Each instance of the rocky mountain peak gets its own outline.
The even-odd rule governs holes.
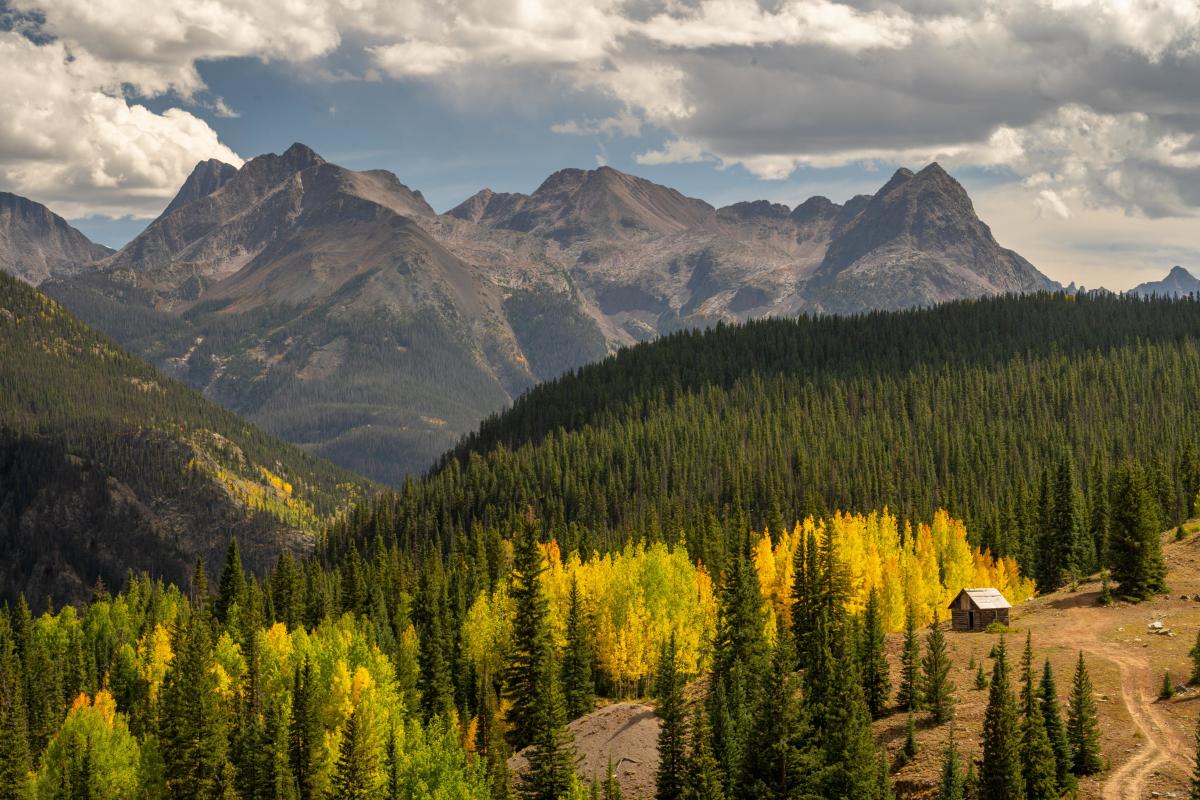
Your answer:
[[[176,209],[194,201],[212,194],[231,180],[239,170],[232,165],[215,159],[209,159],[197,163],[193,170],[177,194],[163,212],[163,215],[169,214]]]
[[[798,224],[804,224],[823,219],[831,219],[836,217],[841,208],[826,197],[818,195],[811,197],[797,206],[791,213],[791,218]]]

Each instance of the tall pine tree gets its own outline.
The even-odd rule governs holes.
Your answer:
[[[586,618],[582,606],[577,580],[573,576],[569,596],[566,632],[566,647],[563,656],[563,683],[568,719],[575,719],[591,711],[594,703],[594,682],[592,666],[592,647]]]
[[[1009,680],[1006,643],[1002,637],[997,645],[983,730],[982,755],[978,774],[979,800],[1025,800],[1025,786],[1021,766],[1021,719]]]
[[[859,651],[860,671],[862,676],[864,693],[868,708],[873,718],[879,718],[885,713],[890,695],[890,677],[886,651],[886,640],[877,591],[873,587],[869,594],[864,614],[861,639]]]
[[[1099,725],[1093,690],[1084,659],[1082,650],[1079,654],[1074,675],[1068,709],[1067,736],[1072,748],[1072,772],[1078,776],[1095,774],[1103,768],[1099,745]]]
[[[1108,556],[1112,577],[1118,582],[1122,596],[1140,600],[1166,590],[1165,571],[1159,536],[1159,503],[1148,488],[1146,474],[1137,463],[1126,462],[1113,475],[1109,533]]]
[[[945,635],[941,627],[936,620],[931,625],[927,636],[925,653],[921,663],[922,670],[921,689],[923,704],[935,723],[941,724],[949,720],[953,712],[955,687],[949,676],[951,665],[946,646]]]
[[[901,658],[900,683],[897,698],[899,709],[907,711],[917,711],[921,705],[920,680],[920,645],[916,627],[914,609],[908,604],[905,615],[904,642]]]
[[[682,682],[677,663],[677,648],[673,634],[661,653],[655,689],[661,726],[658,741],[659,765],[656,780],[656,800],[681,800],[687,780],[686,771],[686,722]]]

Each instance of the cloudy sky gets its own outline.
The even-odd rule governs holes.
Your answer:
[[[608,163],[718,204],[762,197],[794,204],[815,193],[839,200],[878,188],[898,165],[917,167],[936,159],[966,184],[1002,244],[1015,248],[1056,279],[1119,288],[1162,275],[1173,264],[1200,267],[1200,0],[91,0],[0,0],[0,188],[44,202],[101,241],[118,246],[161,210],[198,159],[216,157],[233,163],[301,140],[346,167],[391,169],[443,211],[482,187],[528,192],[556,168]]]

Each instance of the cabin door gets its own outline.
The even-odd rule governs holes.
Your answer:
[[[975,627],[975,611],[968,611],[968,618],[969,624],[967,628],[973,630]]]

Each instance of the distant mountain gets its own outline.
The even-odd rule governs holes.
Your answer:
[[[53,596],[58,601],[82,599],[98,578],[112,588],[122,585],[128,570],[148,572],[183,584],[198,558],[217,569],[231,535],[237,535],[244,558],[257,569],[272,565],[282,549],[307,550],[317,530],[368,489],[367,482],[270,436],[162,374],[80,322],[38,290],[0,274],[0,449],[0,598]]]
[[[188,181],[184,194],[98,272],[47,287],[67,305],[167,371],[203,390],[206,395],[282,436],[357,471],[391,483],[422,468],[478,422],[534,383],[609,352],[605,335],[581,309],[567,273],[542,257],[501,270],[463,259],[442,242],[454,238],[423,198],[386,171],[355,172],[329,163],[299,143],[282,154],[257,157],[221,181]],[[205,167],[204,174],[227,174],[227,170]]]
[[[1129,294],[1146,297],[1150,296],[1175,297],[1194,295],[1200,296],[1200,280],[1195,277],[1186,269],[1177,265],[1162,280],[1142,283],[1129,290]]]
[[[0,270],[35,285],[52,276],[65,276],[114,253],[111,249],[92,242],[83,234],[42,204],[10,193],[0,192]]]
[[[963,298],[1009,293],[1024,293],[1059,288],[1024,258],[999,246],[986,225],[978,219],[968,194],[935,162],[916,174],[902,168],[862,209],[839,226],[820,266],[802,291],[805,297],[824,312],[852,313],[869,308],[901,309]]]
[[[874,196],[857,196],[843,205],[815,196],[793,209],[761,200],[721,208],[612,168],[559,170],[530,194],[481,192],[439,216],[421,196],[386,171],[347,171],[298,143],[280,155],[261,155],[238,169],[213,161],[200,163],[163,214],[99,269],[47,284],[46,290],[86,319],[234,411],[340,464],[389,483],[421,469],[483,419],[533,385],[631,344],[677,330],[762,317],[924,306],[950,299],[1055,288],[1030,263],[997,244],[961,186],[935,164],[915,174],[902,169]]]

